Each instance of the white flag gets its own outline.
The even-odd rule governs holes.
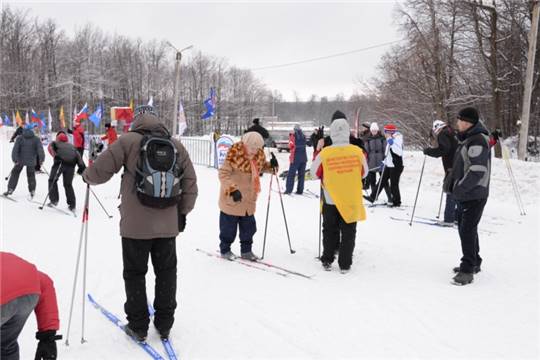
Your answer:
[[[52,116],[51,111],[49,106],[48,113],[48,132],[51,133],[52,131]]]
[[[178,135],[181,136],[182,136],[184,132],[187,128],[187,123],[183,107],[180,99],[179,101],[178,114]]]
[[[149,106],[153,106],[153,96],[151,96],[147,104]]]

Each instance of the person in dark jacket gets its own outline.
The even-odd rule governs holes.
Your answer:
[[[29,194],[32,199],[35,193],[36,185],[35,171],[36,161],[42,164],[44,160],[44,151],[40,140],[35,136],[33,130],[34,124],[26,125],[22,135],[18,137],[12,150],[12,159],[15,164],[10,174],[7,191],[2,195],[7,196],[12,194],[16,188],[20,173],[25,166],[26,168],[28,183]]]
[[[253,125],[247,129],[244,133],[252,132],[256,132],[260,134],[263,138],[263,140],[265,140],[269,138],[269,134],[267,130],[261,125],[260,126],[260,122],[259,118],[255,118],[254,120],[253,118]]]
[[[305,177],[305,171],[307,162],[306,145],[306,139],[299,125],[295,125],[294,131],[290,136],[289,142],[290,154],[290,164],[287,176],[286,187],[284,194],[291,194],[293,190],[296,173],[298,173],[298,180],[296,193],[301,194],[303,193]]]
[[[370,195],[366,200],[374,199],[377,191],[377,173],[380,181],[381,177],[381,165],[385,157],[385,150],[387,145],[385,137],[381,134],[378,123],[374,122],[370,124],[370,136],[366,139],[365,146],[368,157],[368,161],[369,173],[367,177],[367,183],[371,190]],[[391,200],[390,186],[386,184],[384,188],[389,203]]]
[[[19,351],[18,338],[31,312],[35,311],[38,331],[34,337],[39,340],[34,360],[52,360],[57,358],[57,347],[55,341],[61,339],[62,335],[55,335],[59,328],[59,315],[56,294],[52,280],[46,274],[39,271],[34,265],[11,253],[5,252],[0,252],[0,310],[1,318],[0,339],[1,345],[0,358],[4,360],[19,360]]]
[[[16,131],[13,134],[10,140],[10,143],[13,143],[16,139],[18,136],[22,135],[24,128],[22,125],[18,127],[17,127]]]
[[[48,182],[49,186],[49,192],[50,202],[46,205],[53,207],[57,206],[59,200],[59,196],[57,183],[60,177],[63,176],[63,184],[65,191],[68,206],[70,211],[74,211],[76,207],[76,199],[72,183],[76,164],[78,168],[77,174],[82,174],[86,167],[79,153],[75,147],[68,142],[68,138],[65,132],[61,131],[56,134],[56,140],[49,145],[48,150],[51,155],[54,159],[54,163],[51,169]]]
[[[459,111],[457,124],[459,144],[455,154],[451,173],[444,185],[444,190],[451,193],[457,202],[458,216],[458,226],[463,256],[459,267],[453,268],[457,275],[452,279],[456,285],[465,285],[473,282],[474,274],[481,270],[482,259],[479,254],[479,240],[477,228],[489,195],[489,188],[491,168],[491,152],[489,144],[489,133],[480,121],[478,111],[474,108],[468,107]]]
[[[436,158],[442,157],[442,162],[445,173],[445,178],[449,175],[452,168],[454,157],[458,144],[454,130],[446,123],[440,120],[434,120],[432,128],[431,137],[433,142],[431,147],[424,148],[423,153],[428,156]],[[447,226],[453,226],[454,224],[456,212],[456,203],[451,193],[446,194],[446,199],[444,215],[444,219],[440,224]]]

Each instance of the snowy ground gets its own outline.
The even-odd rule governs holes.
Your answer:
[[[380,208],[368,209],[368,220],[359,224],[352,272],[344,276],[337,271],[324,272],[315,258],[318,250],[318,199],[296,196],[284,198],[295,255],[289,253],[277,193],[273,193],[265,258],[270,262],[314,276],[312,280],[291,276],[287,278],[213,258],[197,252],[196,247],[214,252],[218,247],[218,184],[216,170],[198,166],[199,196],[195,210],[188,216],[187,229],[178,239],[179,272],[178,309],[172,337],[181,359],[276,359],[401,358],[444,359],[501,358],[539,358],[539,212],[540,164],[512,161],[527,211],[527,216],[520,216],[503,161],[494,160],[491,193],[480,227],[481,253],[484,259],[482,270],[471,286],[462,287],[450,286],[451,268],[459,264],[460,246],[457,230],[391,220],[389,216],[410,217],[410,210]],[[18,203],[0,199],[1,249],[21,255],[54,278],[59,300],[62,334],[66,334],[70,299],[81,221],[50,210],[38,210],[37,205],[26,201],[26,179],[24,171],[14,196]],[[124,297],[117,204],[120,175],[115,177],[107,184],[93,188],[113,217],[111,221],[104,215],[96,201],[91,199],[89,234],[87,290],[101,303],[122,318]],[[59,359],[147,359],[146,355],[100,314],[87,304],[85,344],[81,344],[81,295],[79,286],[69,345],[59,344]],[[418,216],[435,217],[438,209],[442,172],[440,160],[428,158],[417,210]],[[404,205],[413,205],[423,156],[418,152],[407,152],[401,186]],[[255,237],[254,251],[261,254],[269,176],[264,175],[257,216],[259,231]],[[20,337],[22,359],[33,358],[35,321],[32,316]],[[1,132],[1,190],[7,188],[4,179],[11,169],[10,153],[12,145]],[[44,199],[47,191],[46,175],[38,175],[37,200]],[[85,186],[79,176],[74,181],[80,211]],[[162,352],[157,335],[152,331],[149,342]],[[151,269],[147,279],[150,299],[153,292],[153,275]],[[306,187],[317,193],[318,183],[311,180]],[[282,170],[287,162],[287,154],[280,154]],[[61,206],[67,206],[61,189]],[[46,167],[50,168],[52,159],[48,155]]]

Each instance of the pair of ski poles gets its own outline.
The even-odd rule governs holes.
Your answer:
[[[270,180],[268,196],[265,224],[262,255],[260,259],[264,259],[265,249],[267,236],[268,222],[269,217],[270,203],[272,191],[272,185],[274,177],[276,178],[276,182],[278,187],[278,190],[281,206],[285,227],[288,241],[289,250],[291,254],[294,254],[296,251],[292,249],[291,241],[288,226],[287,220],[284,207],[282,196],[281,188],[278,176],[275,170],[273,168]],[[275,155],[271,152],[272,158],[275,159]]]
[[[502,156],[505,162],[514,193],[518,207],[520,211],[520,215],[526,215],[524,205],[520,194],[518,185],[511,166],[508,148],[501,143]]]

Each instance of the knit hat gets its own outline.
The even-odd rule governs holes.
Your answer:
[[[262,137],[259,133],[254,131],[251,131],[246,133],[242,136],[241,141],[247,146],[251,148],[255,148],[262,149],[264,144],[264,141]]]
[[[475,108],[471,107],[467,107],[460,110],[457,116],[459,120],[468,122],[474,124],[476,124],[479,120],[479,116],[478,112]]]
[[[372,122],[374,123],[371,123],[370,128],[371,131],[379,131],[379,128],[377,123],[376,122]]]
[[[443,121],[439,120],[436,120],[433,122],[432,129],[435,132],[446,125],[445,124]]]
[[[62,142],[68,142],[68,138],[64,131],[59,131],[56,136],[56,140]]]
[[[387,133],[393,133],[397,131],[397,127],[393,124],[388,124],[384,126],[384,132]]]
[[[342,118],[338,118],[330,124],[330,137],[333,143],[337,145],[348,144],[349,142],[350,131],[350,127],[346,119]]]
[[[105,123],[104,127],[105,125],[105,128],[110,128],[111,127],[111,123]]]
[[[331,118],[331,122],[332,122],[337,119],[346,119],[346,117],[344,113],[338,110],[334,112]]]
[[[258,118],[254,118],[252,122],[254,124],[259,125],[260,121],[260,119]]]

